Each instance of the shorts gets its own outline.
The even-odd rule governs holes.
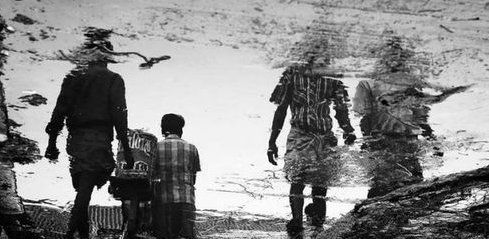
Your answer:
[[[342,167],[341,155],[334,150],[337,145],[337,140],[332,132],[324,134],[317,134],[309,132],[293,127],[290,131],[287,140],[284,169],[287,180],[292,183],[309,184],[313,186],[326,187],[330,185],[333,181],[337,179]]]

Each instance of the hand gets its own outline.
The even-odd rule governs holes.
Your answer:
[[[45,157],[49,159],[51,163],[56,163],[60,152],[56,146],[57,145],[48,145],[48,146],[45,152]]]
[[[352,145],[356,139],[356,138],[355,134],[351,133],[346,133],[344,134],[343,135],[344,143],[347,145]]]
[[[133,152],[129,152],[124,154],[124,158],[126,162],[126,163],[123,168],[126,169],[133,169],[134,165],[134,159],[132,153]]]
[[[275,143],[271,143],[270,145],[269,143],[269,147],[267,151],[268,161],[273,165],[277,165],[276,159],[278,156],[278,149]]]

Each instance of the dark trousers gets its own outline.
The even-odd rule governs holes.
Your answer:
[[[73,185],[77,192],[73,207],[71,211],[71,216],[69,222],[67,236],[68,234],[68,238],[78,231],[80,238],[89,238],[89,224],[88,209],[92,193],[95,186],[99,183],[100,179],[100,174],[96,173],[88,172],[86,173],[79,173],[75,175],[72,175]]]
[[[371,187],[368,192],[367,198],[382,196],[401,187],[412,184],[421,182],[423,178],[422,166],[420,165],[418,155],[420,151],[419,145],[415,136],[408,137],[406,136],[384,136],[364,144],[362,148],[367,149],[370,154],[369,160],[366,166],[368,175],[371,179]]]
[[[133,238],[138,231],[147,231],[151,229],[151,219],[152,221],[151,214],[152,214],[150,205],[148,201],[142,201],[136,198],[131,200],[123,200],[122,205],[123,227],[128,238]]]
[[[153,222],[154,230],[158,239],[169,239],[182,238],[192,239],[196,238],[195,229],[195,207],[193,204],[185,203],[161,203],[155,202],[153,212],[155,213],[153,216]]]
[[[292,213],[292,220],[287,226],[288,231],[293,231],[302,230],[303,211],[304,201],[303,191],[305,187],[305,184],[292,183],[290,189],[289,200]],[[327,190],[325,187],[321,187],[313,186],[311,192],[313,199],[313,203],[306,207],[306,213],[311,219],[313,226],[322,226],[324,222],[326,214],[326,202],[325,198]]]

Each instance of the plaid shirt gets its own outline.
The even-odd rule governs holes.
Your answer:
[[[283,74],[270,99],[270,102],[281,105],[290,105],[291,115],[291,125],[306,131],[323,134],[331,132],[332,126],[332,120],[330,116],[330,106],[333,101],[336,113],[335,118],[337,119],[339,126],[343,129],[345,133],[353,132],[354,130],[349,121],[347,101],[349,101],[346,88],[341,81],[331,78],[326,78],[311,72],[303,66],[294,66],[288,68]]]
[[[195,188],[194,188],[196,172],[201,171],[199,155],[196,147],[175,135],[170,135],[158,143],[158,157],[155,162],[154,175],[155,179],[160,181],[156,187],[156,196],[160,201],[162,203],[186,203],[195,204]]]

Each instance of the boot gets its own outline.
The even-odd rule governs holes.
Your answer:
[[[304,231],[303,224],[303,214],[302,212],[304,200],[302,197],[291,196],[290,199],[290,204],[292,212],[292,219],[288,222],[286,226],[289,236],[294,236],[300,234],[302,234],[303,229]]]
[[[326,188],[320,187],[313,187],[312,190],[313,202],[311,206],[310,214],[311,220],[311,225],[317,229],[317,230],[321,230],[323,226],[325,220],[326,212],[326,202],[325,198],[327,190]]]

